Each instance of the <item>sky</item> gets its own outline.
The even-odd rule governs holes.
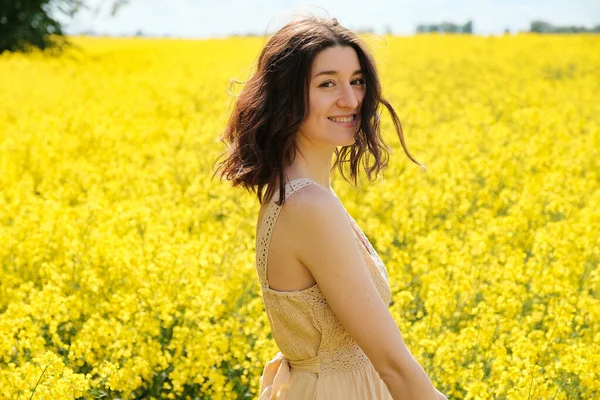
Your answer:
[[[131,0],[114,16],[110,16],[110,9],[115,0],[87,0],[90,10],[82,10],[72,19],[56,14],[59,20],[64,23],[68,34],[79,34],[87,32],[110,36],[133,35],[139,30],[148,36],[163,36],[193,38],[224,37],[235,35],[255,34],[262,35],[273,33],[296,15],[312,15],[335,17],[343,25],[352,30],[372,30],[379,34],[389,31],[397,35],[413,35],[418,24],[435,24],[443,22],[462,24],[473,20],[473,33],[479,35],[503,34],[506,28],[512,33],[529,30],[530,22],[537,19],[561,26],[570,25],[592,27],[600,24],[600,0],[391,0],[330,0],[308,2],[285,0]]]

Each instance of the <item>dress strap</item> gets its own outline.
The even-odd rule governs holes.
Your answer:
[[[266,206],[264,214],[261,221],[259,221],[259,228],[257,233],[256,254],[256,264],[259,281],[262,287],[269,287],[267,279],[267,267],[268,255],[272,234],[282,206],[277,205],[275,201],[278,197],[276,192]],[[301,177],[290,180],[285,187],[285,198],[286,200],[295,192],[310,184],[319,184],[308,178]]]

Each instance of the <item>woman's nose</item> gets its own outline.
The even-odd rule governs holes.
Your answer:
[[[355,109],[358,105],[358,100],[351,85],[343,85],[341,91],[340,96],[338,99],[338,106],[346,108],[350,108]]]

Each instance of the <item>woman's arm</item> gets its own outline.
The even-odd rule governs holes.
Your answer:
[[[388,308],[377,291],[369,274],[353,231],[342,205],[336,197],[326,190],[316,185],[309,185],[288,199],[280,214],[280,218],[286,218],[286,225],[295,227],[293,233],[296,256],[312,273],[329,305],[340,322],[354,340],[363,350],[387,386],[394,399],[409,400],[439,400],[438,394],[425,372],[411,354],[404,342],[401,334]]]

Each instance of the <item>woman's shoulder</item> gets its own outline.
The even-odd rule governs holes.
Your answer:
[[[334,193],[324,188],[320,185],[310,180],[302,180],[302,186],[293,190],[286,199],[283,209],[287,213],[310,213],[308,214],[323,212],[338,206],[339,200]]]
[[[344,209],[337,196],[330,191],[317,184],[305,186],[293,193],[287,198],[285,203],[281,210],[280,218],[284,219],[284,225],[292,229],[298,234],[302,232],[313,232],[323,224],[332,224],[337,225],[344,220]]]
[[[334,207],[335,203],[338,199],[336,195],[310,179],[296,179],[291,191],[288,191],[284,204],[279,211],[280,217],[284,219],[288,216],[312,214],[321,211],[327,211],[330,207]],[[266,199],[260,206],[259,211],[259,218],[266,213],[268,208],[273,207],[274,203],[278,205],[279,193],[279,189],[276,187],[270,199]],[[290,184],[288,182],[285,189],[289,189]]]

